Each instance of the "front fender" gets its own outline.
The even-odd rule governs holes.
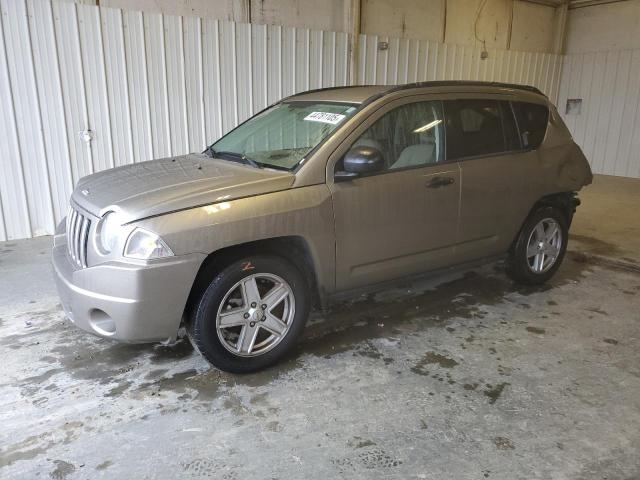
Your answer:
[[[279,237],[290,236],[302,237],[308,244],[316,272],[318,285],[327,293],[335,290],[335,240],[332,203],[330,191],[325,184],[319,184],[206,205],[137,221],[135,225],[145,228],[160,235],[176,255],[199,253],[207,255],[227,247]]]

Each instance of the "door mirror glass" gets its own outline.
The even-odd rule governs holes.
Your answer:
[[[374,147],[366,146],[356,146],[347,152],[344,158],[344,169],[347,173],[354,174],[365,174],[377,172],[383,170],[385,165],[383,156],[380,150]]]

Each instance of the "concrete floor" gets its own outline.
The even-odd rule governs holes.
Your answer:
[[[0,478],[96,479],[101,478],[171,479],[182,478],[263,479],[267,478],[532,479],[640,479],[640,264],[637,259],[640,223],[640,181],[599,177],[586,192],[576,218],[568,257],[552,282],[543,288],[523,288],[510,283],[498,264],[442,279],[417,281],[340,306],[325,318],[315,313],[305,339],[289,359],[264,373],[245,376],[226,375],[210,368],[185,341],[173,347],[120,345],[83,333],[64,320],[54,292],[49,267],[49,238],[0,244]]]

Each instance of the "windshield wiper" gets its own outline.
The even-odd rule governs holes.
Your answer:
[[[229,160],[247,164],[252,166],[256,168],[263,168],[260,164],[254,160],[240,153],[228,151],[216,151],[210,146],[202,152],[213,158],[220,158]]]

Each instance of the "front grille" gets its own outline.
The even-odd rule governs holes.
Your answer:
[[[67,216],[67,221],[66,226],[68,251],[73,261],[79,266],[83,268],[87,267],[87,243],[91,224],[91,220],[83,215],[72,207],[71,207]]]

